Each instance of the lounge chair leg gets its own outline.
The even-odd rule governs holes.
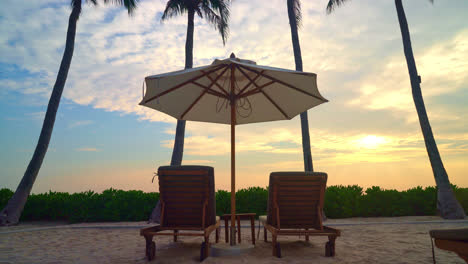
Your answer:
[[[229,231],[228,222],[229,221],[225,220],[225,242],[228,243],[229,241]]]
[[[305,235],[305,241],[309,242],[309,235]],[[308,231],[308,228],[304,229],[307,231]]]
[[[209,253],[210,245],[209,240],[209,236],[205,236],[205,240],[206,241],[202,242],[201,247],[200,257],[200,261],[202,261],[208,257],[210,252]]]
[[[177,238],[178,230],[174,230],[174,237],[173,241],[176,242],[177,242]]]
[[[267,242],[267,230],[264,226],[264,241]]]
[[[325,256],[327,257],[331,257],[335,256],[335,244],[336,236],[329,236],[329,240],[326,244],[325,249]]]
[[[215,242],[218,243],[219,242],[219,238],[220,228],[218,228],[220,227],[216,228],[215,233]]]
[[[200,262],[201,262],[207,257],[206,254],[206,243],[204,242],[202,242],[200,250]]]
[[[149,262],[155,258],[155,254],[156,248],[155,242],[152,241],[153,236],[149,235],[145,235],[146,245],[146,256]]]
[[[237,225],[238,239],[238,243],[241,243],[241,230],[240,221],[240,217],[237,217]]]
[[[272,250],[273,256],[275,256],[279,258],[281,258],[281,252],[280,243],[277,242],[277,236],[274,234],[272,234],[272,242],[273,252]]]
[[[254,222],[255,220],[252,216],[251,221],[251,230],[252,240],[252,244],[255,245],[255,222]]]
[[[281,252],[280,243],[278,242],[277,241],[276,246],[277,257],[280,258],[282,257]]]

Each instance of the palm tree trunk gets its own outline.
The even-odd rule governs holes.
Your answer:
[[[458,219],[465,218],[465,212],[456,199],[450,184],[447,173],[445,169],[438,150],[432,131],[428,118],[423,99],[420,84],[420,76],[418,76],[417,70],[412,49],[409,30],[403,6],[401,0],[395,0],[396,7],[403,41],[404,51],[407,63],[411,84],[413,97],[423,135],[427,151],[438,190],[437,205],[442,217],[446,219]]]
[[[173,151],[171,161],[171,166],[177,166],[182,164],[183,153],[185,132],[185,128],[186,120],[178,120],[177,122],[175,139]],[[187,33],[185,51],[185,69],[193,68],[193,47],[194,25],[194,10],[188,10],[188,18]],[[159,200],[156,206],[153,210],[149,218],[148,223],[159,223],[161,214],[161,205]]]
[[[194,10],[189,10],[188,13],[187,35],[186,37],[185,56],[186,56],[185,63],[185,69],[188,69],[193,67],[193,49],[194,29],[194,17],[195,13]]]
[[[287,4],[289,21],[291,30],[292,41],[295,61],[296,67],[296,71],[303,71],[301,52],[298,33],[298,26],[296,20],[296,16],[294,12],[293,0],[287,0]],[[307,111],[300,114],[301,122],[302,142],[304,163],[304,167],[305,171],[313,171],[313,166],[311,150],[310,144],[310,140]]]
[[[288,15],[291,31],[292,42],[295,61],[296,71],[303,71],[302,57],[301,52],[298,31],[298,27],[294,10],[294,0],[287,0]],[[302,143],[303,150],[304,168],[305,171],[313,171],[313,166],[311,150],[310,144],[310,140],[308,120],[308,116],[307,111],[300,114],[301,123]],[[325,213],[322,209],[322,221],[328,220]]]
[[[12,225],[17,224],[42,164],[44,158],[46,154],[51,137],[55,121],[56,115],[70,66],[73,54],[75,39],[77,22],[81,11],[81,0],[78,0],[75,4],[70,15],[69,20],[66,42],[64,53],[60,66],[56,81],[50,98],[39,139],[32,158],[23,177],[14,194],[4,209],[0,213],[0,225]]]
[[[178,120],[177,122],[175,139],[174,144],[173,152],[171,160],[171,165],[181,165],[183,156],[184,142],[185,132],[185,128],[186,120]],[[194,26],[194,14],[195,14],[194,10],[188,10],[188,18],[187,33],[185,51],[185,69],[193,68],[193,48]]]

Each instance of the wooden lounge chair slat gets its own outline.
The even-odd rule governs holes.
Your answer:
[[[186,210],[182,210],[181,208],[177,208],[180,210],[176,210],[172,209],[171,210],[167,210],[166,214],[166,219],[171,219],[175,218],[180,217],[190,218],[196,216],[200,219],[202,215],[201,208],[198,210],[194,211]]]
[[[281,184],[282,185],[278,188],[284,189],[282,188],[295,188],[299,187],[300,188],[309,189],[320,190],[321,186],[320,187],[320,182],[315,183],[311,184],[310,182],[298,181],[296,182],[277,182]]]
[[[283,196],[291,196],[300,197],[304,196],[313,197],[316,199],[319,199],[315,196],[319,195],[320,197],[320,190],[306,189],[300,190],[293,187],[290,189],[278,189],[278,195]]]
[[[167,212],[166,210],[167,217],[172,217],[168,215],[185,215],[189,216],[194,215],[199,215],[201,218],[202,212],[202,207],[196,208],[187,208],[183,206],[179,206],[177,207],[166,207]]]
[[[154,250],[155,246],[152,240],[153,236],[173,236],[175,242],[179,236],[201,236],[205,238],[205,242],[202,247],[202,258],[208,256],[209,242],[209,237],[211,232],[216,230],[216,243],[218,240],[220,221],[216,219],[216,213],[214,191],[214,175],[213,168],[204,166],[163,166],[158,169],[158,173],[161,207],[161,225],[149,228],[141,229],[140,234],[146,238],[146,253],[149,261],[154,257]],[[173,232],[159,232],[164,230]],[[190,232],[179,232],[181,230]]]
[[[317,216],[316,214],[303,214],[301,213],[297,215],[285,214],[281,214],[280,212],[281,221],[283,224],[283,221],[294,220],[294,219],[301,220],[307,219],[308,220],[316,220]]]
[[[282,211],[286,210],[293,211],[293,213],[298,213],[297,209],[299,208],[303,210],[300,211],[314,210],[314,212],[318,204],[308,204],[308,203],[304,201],[290,202],[281,201],[279,204],[279,206],[281,210]]]
[[[319,199],[318,198],[311,195],[305,195],[301,193],[297,193],[295,194],[278,194],[278,197],[281,202],[292,202],[296,201],[297,202],[304,201],[314,203],[318,203]],[[316,194],[319,195],[319,194],[320,193]]]
[[[202,192],[202,194],[205,190],[203,188],[199,188],[195,186],[192,187],[188,186],[174,186],[174,184],[171,186],[161,186],[167,193],[167,191],[172,192],[192,193],[198,193]]]
[[[322,179],[304,180],[303,175],[301,176],[288,176],[288,179],[279,179],[278,182],[290,183],[299,182],[306,182],[308,184],[314,184],[322,182]]]
[[[172,197],[177,196],[178,198],[181,197],[204,197],[204,195],[199,193],[191,192],[181,192],[169,191],[165,191],[165,193],[160,196],[162,196],[169,195],[167,196]]]
[[[171,171],[163,171],[164,175],[167,175],[167,180],[183,178],[187,175],[193,176],[191,175],[207,175],[207,172],[205,171],[199,171],[193,170],[195,171],[188,171],[180,170],[178,171],[175,170]],[[176,175],[175,177],[171,177],[170,175]]]
[[[181,203],[185,202],[188,203],[194,204],[196,203],[202,205],[204,200],[203,198],[205,198],[202,196],[180,196],[176,197],[165,197],[164,201],[168,202]]]
[[[279,172],[270,174],[267,223],[264,228],[272,233],[273,244],[273,255],[279,256],[279,244],[277,241],[277,235],[305,235],[307,242],[310,236],[328,236],[329,240],[326,246],[326,256],[333,256],[335,248],[335,238],[341,234],[338,230],[328,228],[322,225],[322,213],[327,176],[325,173],[303,172]]]
[[[165,182],[165,183],[161,185],[161,187],[166,188],[190,188],[199,190],[206,186],[206,183],[197,181],[198,182],[182,182],[178,181],[180,182]],[[175,187],[174,183],[178,184]]]
[[[290,187],[286,188],[278,188],[278,195],[286,196],[291,195],[296,195],[294,196],[303,195],[314,197],[319,194],[320,194],[320,190],[318,189],[316,190],[308,188],[293,187]]]
[[[313,202],[317,203],[319,200],[320,199],[311,195],[301,196],[299,196],[300,194],[293,195],[289,194],[287,195],[283,194],[279,194],[278,197],[279,197],[281,202],[298,202],[302,201],[307,202]],[[319,195],[319,194],[320,193],[316,194]]]
[[[305,189],[310,190],[308,189],[316,190],[320,190],[321,186],[318,184],[312,184],[305,182],[281,182],[281,187],[278,188],[282,189],[289,188],[294,188],[294,190],[297,190],[297,187],[299,187],[299,189]]]

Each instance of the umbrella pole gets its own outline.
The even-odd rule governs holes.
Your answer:
[[[236,206],[235,201],[235,125],[236,121],[235,110],[235,101],[231,101],[231,224],[230,241],[230,245],[232,246],[236,244],[236,240],[235,217],[235,211]]]

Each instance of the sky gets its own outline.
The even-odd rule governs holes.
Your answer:
[[[127,190],[158,191],[157,181],[151,181],[158,167],[170,164],[176,120],[168,115],[138,105],[142,98],[142,86],[145,76],[183,69],[187,15],[161,22],[165,0],[143,0],[130,18],[122,7],[101,4],[96,7],[86,5],[78,22],[74,54],[48,151],[32,191],[38,193],[50,191],[79,192],[88,190],[101,191],[110,187]],[[320,93],[330,101],[308,111],[312,157],[315,171],[328,172],[328,185],[359,185],[365,188],[373,186],[401,190],[419,186],[434,186],[435,182],[428,158],[413,101],[394,1],[349,1],[328,16],[325,11],[327,0],[307,1],[302,0],[302,25],[299,31],[304,71],[316,73]],[[30,160],[38,139],[47,105],[63,53],[70,7],[69,1],[47,0],[14,1],[3,0],[0,16],[0,158],[0,188],[16,188]],[[440,153],[451,182],[461,187],[468,187],[468,24],[466,20],[468,2],[464,0],[408,1],[404,3],[426,108]],[[239,58],[253,60],[258,64],[290,69],[295,67],[285,0],[234,0],[231,7],[230,34],[225,46],[213,26],[196,16],[194,39],[194,67],[209,64],[215,59],[224,59],[233,51]],[[267,186],[270,171],[303,171],[300,121],[298,117],[291,120],[238,126],[236,130],[236,187]],[[187,121],[183,164],[209,165],[215,168],[216,189],[230,190],[230,126]]]

